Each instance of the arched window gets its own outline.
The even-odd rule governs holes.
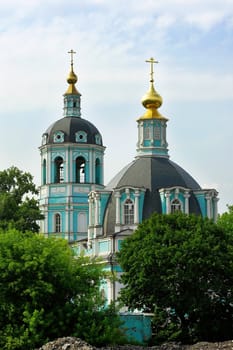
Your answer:
[[[134,205],[132,200],[131,199],[127,199],[124,204],[124,223],[125,225],[129,225],[134,224]]]
[[[95,162],[95,180],[96,184],[100,184],[101,174],[100,160],[97,158]]]
[[[60,183],[64,182],[64,163],[62,157],[57,157],[55,160],[55,183]]]
[[[173,199],[171,203],[171,213],[176,213],[174,212],[181,211],[182,209],[182,207],[180,201],[177,199]]]
[[[146,125],[144,128],[144,138],[145,140],[149,140],[151,138],[150,133],[151,135],[151,131],[150,126]]]
[[[45,185],[46,183],[46,161],[44,158],[42,168],[42,185]]]
[[[86,163],[84,158],[82,157],[78,157],[76,160],[76,183],[84,183],[86,181],[85,176],[85,171],[86,171],[85,167]]]
[[[54,225],[55,223],[54,227],[55,225],[55,231],[56,233],[60,233],[61,231],[61,215],[58,213],[56,213],[55,216]]]

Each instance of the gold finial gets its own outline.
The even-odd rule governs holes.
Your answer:
[[[150,81],[152,84],[154,81],[154,63],[160,63],[152,57],[151,58],[145,61],[145,62],[150,63],[151,68],[150,71],[151,78]]]
[[[73,68],[73,57],[76,53],[72,48],[69,52],[68,50],[68,54],[70,54],[71,58],[71,70],[67,78],[67,83],[68,81],[69,86],[65,94],[79,94],[75,86],[75,84],[78,80],[77,75],[74,73]]]
[[[154,87],[154,64],[159,62],[152,57],[144,62],[149,63],[150,63],[150,77],[151,75],[150,82],[150,87],[146,94],[143,96],[142,100],[142,104],[147,110],[144,115],[139,118],[139,120],[144,119],[167,119],[161,115],[158,111],[157,109],[161,106],[163,101],[162,98],[157,92]]]

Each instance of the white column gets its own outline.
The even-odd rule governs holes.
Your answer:
[[[207,205],[206,210],[207,208],[207,216],[210,220],[211,218],[211,198],[210,194],[208,194],[205,196]]]
[[[88,233],[88,242],[89,244],[92,237],[92,228],[93,224],[92,219],[93,201],[93,199],[91,195],[90,193],[88,201],[89,203],[89,218]]]
[[[51,159],[51,153],[47,153],[47,162],[46,160],[47,171],[46,169],[47,175],[46,173],[47,177],[47,182],[45,183],[52,183],[54,182],[52,178],[51,177],[52,171],[51,167],[53,163]]]
[[[74,238],[74,234],[73,223],[74,218],[73,217],[73,205],[70,205],[69,212],[70,212],[69,221],[70,219],[69,226],[69,233],[72,234],[72,239]]]
[[[185,214],[189,214],[189,201],[190,195],[188,191],[185,191],[184,195],[185,201]]]
[[[75,182],[74,174],[76,172],[72,170],[75,168],[72,168],[76,166],[76,165],[74,161],[73,160],[73,151],[70,151],[69,154],[69,166],[68,164],[69,170],[69,176],[68,181],[71,182]]]
[[[136,190],[135,192],[135,196],[134,211],[134,224],[138,224],[139,222],[139,197],[140,195],[139,190]]]
[[[66,204],[65,219],[65,236],[68,236],[69,234],[69,209],[67,205]]]
[[[139,124],[139,147],[142,146],[143,146],[144,135],[142,134],[144,133],[143,124],[141,121]]]
[[[68,149],[66,149],[64,163],[64,182],[70,182],[70,174],[69,163],[70,165],[69,158],[69,153]]]
[[[218,200],[220,200],[216,197],[213,198],[214,208],[214,216],[213,219],[215,223],[217,221],[218,213]]]
[[[86,179],[86,181],[90,183],[94,183],[94,172],[95,168],[93,163],[94,161],[94,157],[93,150],[89,152],[89,154],[88,158],[86,162],[86,166],[90,167],[89,168],[89,179]]]
[[[166,212],[168,215],[171,211],[170,195],[170,191],[166,191],[165,193],[166,203]]]
[[[119,225],[120,223],[120,193],[118,190],[115,194],[116,202],[116,225]]]
[[[92,212],[93,200],[90,194],[88,199],[89,207],[88,205],[89,209],[89,221],[88,225],[91,226],[92,226]]]
[[[100,223],[100,197],[99,193],[96,193],[95,198],[95,225],[99,225]]]

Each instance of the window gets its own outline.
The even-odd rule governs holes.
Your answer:
[[[101,145],[101,136],[98,134],[95,135],[95,140],[96,144]]]
[[[42,145],[45,145],[47,142],[47,138],[48,134],[46,133],[47,134],[43,134],[42,139]]]
[[[56,233],[60,233],[61,231],[61,215],[58,213],[56,213],[55,216],[55,231]]]
[[[145,140],[149,140],[150,138],[150,127],[149,126],[145,126],[144,129],[144,138]]]
[[[85,176],[85,171],[86,171],[85,167],[86,163],[84,158],[82,157],[78,157],[76,160],[76,183],[84,183],[86,181]]]
[[[55,160],[55,183],[60,183],[64,182],[64,165],[62,157],[57,157]]]
[[[124,223],[125,225],[129,225],[134,224],[134,205],[131,199],[127,199],[124,204]]]
[[[178,211],[181,211],[181,204],[179,200],[178,199],[174,199],[171,203],[171,213],[174,213]]]
[[[44,158],[43,162],[42,171],[42,185],[45,185],[46,183],[46,161]]]
[[[155,140],[160,140],[161,138],[160,127],[156,126],[155,125],[154,132],[154,136]]]
[[[100,184],[100,175],[101,171],[100,166],[100,160],[97,158],[95,162],[95,180],[96,184]]]
[[[54,133],[53,138],[53,139],[55,143],[59,143],[64,142],[64,133],[62,131],[58,131]]]
[[[87,142],[87,133],[83,131],[79,131],[75,133],[75,138],[76,142],[80,142],[85,143]]]

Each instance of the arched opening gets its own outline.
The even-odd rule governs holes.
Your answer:
[[[171,203],[171,213],[176,213],[174,212],[182,211],[182,209],[181,202],[176,198],[177,199],[173,199]]]
[[[58,212],[57,214],[56,212],[54,220],[55,231],[56,233],[60,233],[61,231],[61,216]]]
[[[64,163],[62,157],[57,157],[55,160],[55,181],[53,182],[58,183],[63,183],[64,181]]]
[[[46,161],[44,158],[42,168],[42,185],[45,185],[46,183]]]
[[[126,225],[130,225],[134,224],[134,205],[132,200],[131,199],[127,199],[124,204],[124,224]]]
[[[78,157],[76,160],[76,183],[84,183],[86,180],[85,176],[86,168],[85,169],[86,162],[84,158],[82,157]]]
[[[96,184],[100,184],[101,182],[101,173],[100,160],[97,158],[95,162],[95,180]]]

